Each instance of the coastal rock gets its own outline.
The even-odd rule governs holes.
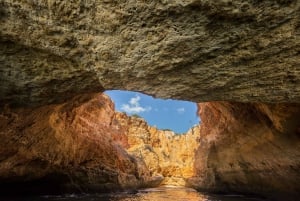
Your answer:
[[[84,100],[90,93],[113,89],[121,89],[139,91],[156,97],[186,100],[197,102],[210,101],[224,101],[201,104],[202,124],[195,161],[195,175],[190,178],[188,183],[198,189],[216,191],[273,194],[299,195],[299,153],[300,53],[300,2],[296,0],[235,0],[208,1],[204,0],[164,0],[160,1],[120,0],[91,1],[81,0],[61,1],[57,0],[39,1],[23,1],[1,0],[0,5],[0,131],[0,178],[2,190],[8,189],[8,183],[19,185],[17,189],[32,190],[33,181],[41,188],[54,183],[61,183],[61,189],[81,189],[80,184],[90,189],[113,189],[144,183],[150,175],[146,166],[129,155],[125,149],[130,149],[142,140],[126,135],[113,135],[122,131],[108,118],[113,112],[101,112],[100,105],[89,107],[79,112],[81,103],[88,103]],[[155,173],[154,155],[149,152],[149,166]],[[99,113],[99,119],[92,115],[86,115],[86,111]],[[153,141],[153,147],[160,145]],[[102,184],[96,188],[95,183]]]
[[[4,108],[0,115],[0,135],[2,140],[0,144],[0,179],[1,193],[11,193],[18,186],[20,193],[52,193],[75,192],[97,192],[158,186],[162,184],[184,186],[186,179],[194,175],[194,156],[197,146],[196,139],[199,135],[199,125],[191,129],[186,134],[176,135],[170,131],[159,130],[148,125],[143,119],[129,116],[114,111],[114,106],[109,97],[103,94],[89,94],[76,97],[63,104],[54,104],[36,108],[18,109]]]
[[[199,103],[199,112],[202,122],[200,131],[199,146],[195,159],[195,166],[197,178],[192,178],[188,181],[197,189],[218,192],[231,192],[259,194],[278,200],[297,200],[300,190],[300,177],[299,173],[300,165],[300,126],[299,122],[300,116],[300,109],[299,104],[269,104],[255,103],[249,104],[224,102]]]
[[[71,100],[63,104],[53,105],[49,105],[37,108],[18,109],[2,108],[0,115],[0,189],[1,193],[17,192],[18,191],[30,193],[90,192],[108,191],[134,188],[147,185],[147,181],[154,184],[155,178],[151,178],[146,167],[142,164],[138,164],[136,160],[125,151],[124,147],[128,147],[127,136],[124,134],[126,130],[118,124],[115,118],[114,106],[110,99],[105,95],[88,94],[88,95],[78,96]]]
[[[200,135],[199,129],[200,129],[199,125],[195,126],[185,133],[183,134],[176,134],[170,130],[160,130],[147,124],[144,119],[132,116],[129,117],[122,113],[117,113],[116,117],[123,127],[127,128],[126,135],[128,139],[128,146],[127,150],[130,154],[144,163],[149,170],[151,176],[163,176],[163,180],[160,185],[186,186],[186,180],[194,175],[194,162],[196,150],[198,146],[197,140]]]
[[[0,61],[1,65],[0,76],[0,101],[17,105],[41,105],[49,103],[62,102],[79,93],[98,92],[107,89],[120,89],[137,91],[163,98],[172,98],[197,102],[216,100],[243,102],[300,102],[300,80],[299,61],[300,44],[299,23],[300,3],[296,0],[273,0],[255,1],[251,0],[241,1],[224,0],[218,1],[194,0],[142,1],[138,0],[120,1],[87,1],[83,0],[61,1],[57,0],[45,1],[21,1],[1,0],[0,5]]]

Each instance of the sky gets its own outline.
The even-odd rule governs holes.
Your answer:
[[[153,97],[136,92],[115,90],[111,91],[104,91],[112,100],[115,104],[115,109],[120,112],[125,112],[129,115],[137,114],[145,119],[150,126],[155,126],[160,129],[168,129],[172,130],[176,133],[183,133],[187,132],[189,128],[200,122],[199,118],[196,114],[197,108],[196,104],[192,102],[182,101],[167,99],[168,100],[152,98]]]

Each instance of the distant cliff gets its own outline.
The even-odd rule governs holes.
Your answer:
[[[168,185],[175,185],[186,186],[186,180],[194,175],[194,162],[196,150],[198,146],[197,141],[200,138],[199,125],[192,128],[186,133],[180,135],[176,134],[172,131],[158,129],[150,126],[141,118],[131,116],[129,117],[122,113],[117,113],[117,118],[123,127],[127,129],[125,133],[128,139],[129,146],[127,149],[129,153],[143,162],[149,170],[151,176],[162,175],[164,179],[161,184]]]

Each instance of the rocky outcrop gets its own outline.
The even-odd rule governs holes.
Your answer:
[[[199,103],[199,113],[202,117],[201,132],[201,137],[199,140],[199,147],[195,159],[195,167],[198,178],[191,178],[190,182],[198,189],[211,191],[262,194],[277,200],[297,200],[300,190],[300,177],[299,173],[300,165],[300,126],[299,122],[300,116],[300,108],[298,104],[267,104],[256,103],[250,104],[222,102]]]
[[[2,108],[0,115],[0,193],[7,193],[20,191],[24,193],[49,193],[72,192],[92,192],[107,191],[133,188],[155,184],[156,179],[151,178],[148,170],[143,164],[137,163],[134,157],[130,156],[124,148],[128,146],[127,137],[125,134],[126,128],[120,127],[115,118],[115,113],[113,104],[107,96],[103,95],[89,94],[90,95],[78,96],[64,104],[54,105],[50,105],[32,109],[18,109]]]
[[[116,117],[122,126],[127,129],[126,134],[129,146],[127,147],[128,152],[142,163],[144,163],[149,170],[151,176],[162,176],[163,178],[161,185],[186,186],[186,180],[194,175],[194,161],[196,148],[198,147],[197,140],[199,137],[199,125],[192,128],[186,133],[180,135],[168,130],[160,130],[147,124],[144,119],[132,116],[129,117],[122,113],[117,113]]]
[[[112,0],[98,1],[73,0],[69,1],[50,0],[46,1],[21,1],[1,0],[0,5],[0,61],[1,65],[0,76],[0,102],[14,103],[18,105],[32,105],[61,102],[75,94],[110,89],[122,89],[139,91],[159,97],[187,100],[197,102],[215,100],[224,100],[244,102],[300,102],[300,85],[299,56],[300,46],[299,23],[300,3],[296,0],[274,0],[256,1],[252,0],[240,1],[225,0],[215,1],[200,0],[128,1],[116,1]]]

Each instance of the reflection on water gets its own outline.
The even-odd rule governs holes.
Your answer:
[[[70,194],[72,195],[54,196],[27,197],[18,197],[20,198],[12,197],[0,197],[0,201],[247,201],[254,200],[258,201],[259,199],[250,198],[239,196],[229,195],[225,196],[215,195],[208,195],[202,194],[194,190],[189,188],[177,187],[158,187],[160,188],[155,188],[140,190],[134,194],[130,193],[98,194],[84,194],[78,195]]]

